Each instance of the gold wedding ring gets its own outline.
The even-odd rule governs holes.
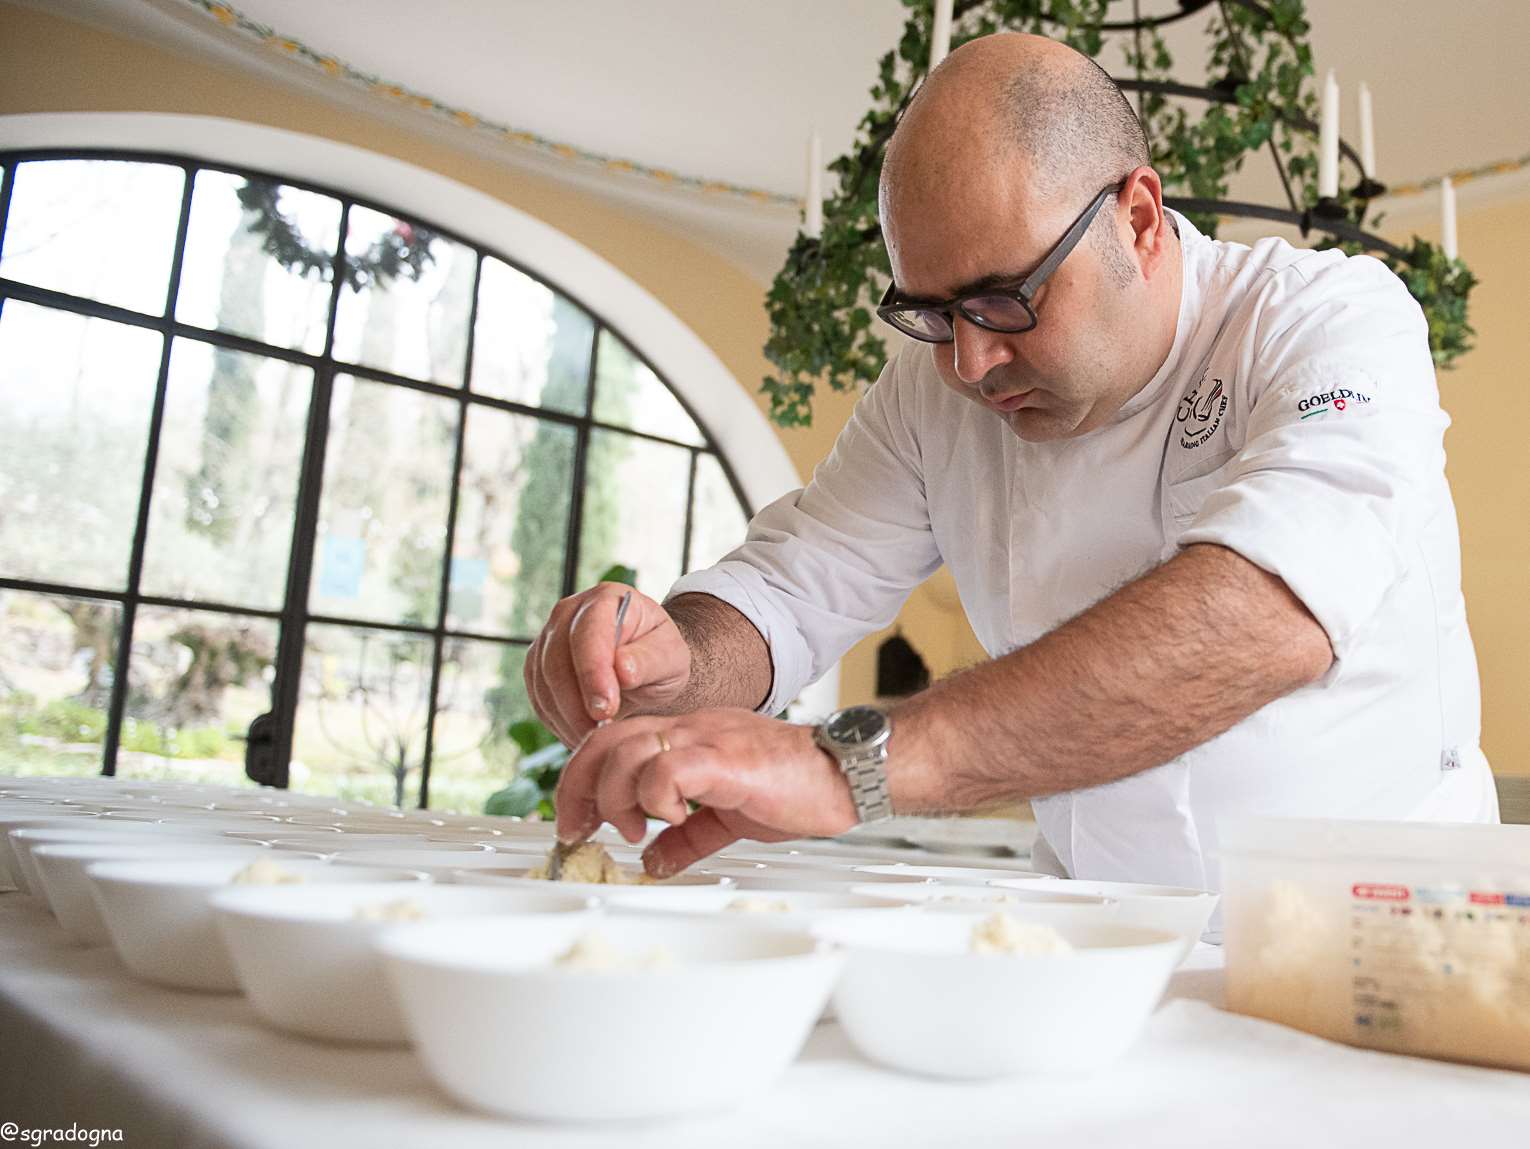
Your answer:
[[[672,749],[663,732],[655,732],[660,746],[661,753],[669,753]]]

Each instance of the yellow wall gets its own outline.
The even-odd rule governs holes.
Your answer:
[[[670,231],[645,225],[585,195],[461,151],[424,133],[415,133],[266,81],[0,1],[0,111],[162,111],[226,116],[327,137],[424,166],[500,198],[558,228],[606,258],[682,317],[750,391],[768,367],[759,352],[768,332],[761,288],[744,273]],[[1483,281],[1473,300],[1480,347],[1456,370],[1440,377],[1445,405],[1455,421],[1448,438],[1449,468],[1461,516],[1466,593],[1484,679],[1484,743],[1489,756],[1501,772],[1530,773],[1530,708],[1523,697],[1530,649],[1530,468],[1524,467],[1530,412],[1524,365],[1530,364],[1530,334],[1522,275],[1530,259],[1530,201],[1473,209],[1467,196],[1460,218],[1461,249]],[[962,616],[949,580],[939,576],[912,597],[899,623],[937,675],[984,657]],[[852,406],[850,396],[826,396],[819,402],[816,427],[780,432],[786,450],[804,477],[825,453]],[[851,652],[842,669],[842,699],[856,702],[872,697],[876,635]]]
[[[1477,332],[1477,348],[1452,370],[1439,373],[1442,402],[1454,422],[1446,437],[1447,469],[1462,527],[1463,585],[1483,683],[1483,746],[1497,773],[1530,775],[1530,529],[1530,296],[1525,277],[1530,264],[1530,196],[1473,208],[1469,192],[1458,219],[1459,251],[1481,281],[1471,297],[1471,321]],[[1405,229],[1437,242],[1439,228],[1433,223]]]

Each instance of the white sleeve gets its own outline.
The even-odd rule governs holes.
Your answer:
[[[712,567],[680,578],[668,595],[705,592],[740,610],[759,631],[770,648],[775,676],[761,713],[780,714],[804,686],[818,679],[859,639],[890,624],[910,591],[936,571],[942,561],[929,524],[917,430],[904,415],[918,410],[916,401],[901,391],[918,383],[912,367],[900,367],[904,355],[892,361],[862,399],[807,487],[785,496],[760,511],[750,523],[746,541]]]
[[[1264,386],[1255,393],[1245,444],[1227,468],[1227,481],[1208,496],[1179,543],[1213,543],[1228,547],[1262,568],[1280,576],[1324,628],[1339,661],[1416,555],[1423,521],[1438,508],[1443,490],[1443,433],[1449,421],[1439,404],[1425,318],[1400,281],[1381,263],[1362,257],[1330,266],[1261,314],[1263,340],[1254,363]]]

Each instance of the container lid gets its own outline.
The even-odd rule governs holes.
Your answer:
[[[1233,816],[1218,819],[1220,851],[1223,856],[1256,854],[1300,857],[1306,859],[1383,858],[1416,861],[1443,861],[1530,869],[1530,826],[1506,825]]]

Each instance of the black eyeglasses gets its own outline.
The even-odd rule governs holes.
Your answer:
[[[1036,327],[1037,317],[1031,302],[1035,294],[1076,246],[1110,195],[1118,192],[1122,184],[1117,183],[1102,189],[1035,270],[1018,284],[990,287],[940,302],[896,298],[896,286],[890,284],[876,312],[881,319],[913,338],[930,343],[951,342],[954,337],[954,312],[982,329],[1003,333],[1022,333]]]

